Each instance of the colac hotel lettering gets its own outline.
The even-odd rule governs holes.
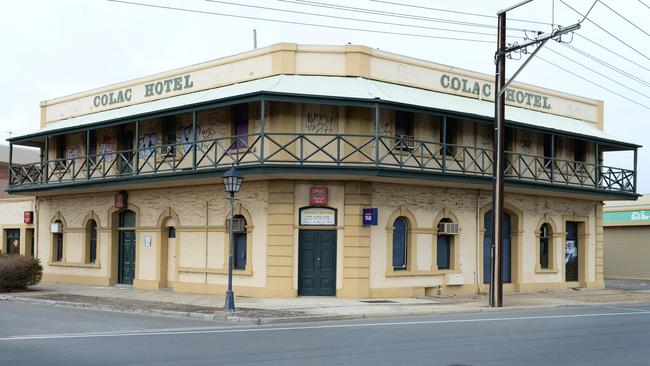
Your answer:
[[[191,79],[191,75],[189,75],[180,76],[152,82],[144,84],[144,98],[158,96],[191,88],[195,85]],[[106,93],[97,95],[93,97],[93,107],[102,107],[122,103],[129,102],[132,100],[133,92],[132,87],[117,91],[113,91]]]
[[[487,98],[491,96],[491,91],[492,85],[488,83],[484,83],[446,74],[441,75],[440,83],[442,88],[473,95]],[[548,100],[548,97],[538,94],[507,88],[505,92],[505,97],[507,102],[523,105],[546,109],[551,109],[551,106]]]

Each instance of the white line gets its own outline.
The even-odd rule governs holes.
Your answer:
[[[146,331],[140,332],[81,334],[21,336],[0,338],[0,342],[6,341],[27,340],[61,339],[82,338],[123,337],[139,336],[172,335],[212,334],[225,333],[268,332],[319,329],[350,328],[417,325],[436,324],[467,323],[532,320],[553,319],[581,318],[598,317],[606,317],[632,315],[650,315],[650,311],[635,311],[636,312],[600,313],[562,315],[516,317],[491,318],[469,319],[441,320],[435,320],[404,322],[369,323],[349,324],[339,324],[308,326],[276,327],[262,328],[264,327],[252,328],[222,329],[206,330],[170,331]]]
[[[633,308],[619,307],[613,307],[609,306],[605,308],[607,308],[615,310],[629,311],[640,312],[647,312],[650,310],[642,309]]]

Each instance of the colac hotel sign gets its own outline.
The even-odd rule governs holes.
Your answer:
[[[604,224],[621,223],[637,223],[650,224],[650,210],[638,210],[634,211],[605,212],[603,212],[603,220]]]
[[[482,99],[493,99],[492,94],[492,89],[493,85],[479,80],[474,80],[448,74],[442,74],[440,80],[440,84],[443,89],[450,90],[454,92],[464,94]],[[507,88],[504,94],[507,103],[524,107],[534,107],[548,110],[552,109],[548,96],[521,90],[511,88]]]
[[[194,85],[190,74],[187,75],[174,77],[150,82],[140,86],[138,92],[146,98],[163,96],[175,92],[179,92],[187,89],[191,89]],[[95,95],[92,99],[93,106],[97,108],[127,103],[131,101],[134,93],[133,88],[124,88],[126,89],[117,90],[101,94]]]

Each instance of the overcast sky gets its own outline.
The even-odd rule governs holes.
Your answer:
[[[49,99],[249,50],[253,47],[252,30],[257,29],[259,47],[284,42],[307,44],[358,44],[493,75],[496,30],[488,27],[464,26],[443,21],[419,20],[310,6],[291,0],[229,0],[237,3],[374,21],[362,22],[251,8],[199,0],[132,0],[138,2],[213,12],[362,29],[447,37],[487,40],[493,43],[482,43],[315,27],[169,10],[97,0],[23,0],[2,2],[0,6],[0,28],[3,50],[0,60],[0,137],[33,132],[39,128],[39,101]],[[518,77],[519,81],[605,101],[605,131],[614,136],[646,146],[650,145],[650,37],[646,32],[650,33],[650,0],[604,0],[606,4],[626,18],[621,18],[601,3],[597,3],[588,18],[626,43],[630,48],[586,20],[569,45],[633,76],[627,77],[590,59],[567,46],[553,42],[539,52],[540,56],[612,91],[646,106],[646,108],[535,58]],[[310,0],[318,2],[440,19],[495,25],[497,19],[394,5],[370,0]],[[536,0],[508,14],[510,18],[565,25],[576,23],[581,17],[558,0]],[[391,0],[396,3],[405,3],[457,11],[490,15],[520,0],[493,1],[469,0],[441,1]],[[650,148],[644,147],[639,154],[639,192],[650,192]],[[618,167],[632,167],[632,154],[608,154],[606,164]],[[508,27],[550,31],[550,25],[510,20]],[[563,0],[583,14],[591,7],[593,0]],[[440,28],[494,34],[490,35],[448,32],[427,28]],[[523,61],[508,60],[508,75],[512,74]],[[524,31],[508,30],[509,36],[524,37]],[[578,62],[614,80],[609,80],[582,67]],[[628,61],[597,46],[603,46],[625,57]],[[377,22],[406,24],[412,27],[383,24]]]

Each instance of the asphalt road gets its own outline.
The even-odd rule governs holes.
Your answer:
[[[209,322],[115,313],[0,302],[0,365],[219,365],[224,364],[249,365],[571,365],[650,365],[650,304],[606,307],[563,308],[532,311],[506,311],[459,315],[324,323],[312,323],[256,327],[227,325]]]

